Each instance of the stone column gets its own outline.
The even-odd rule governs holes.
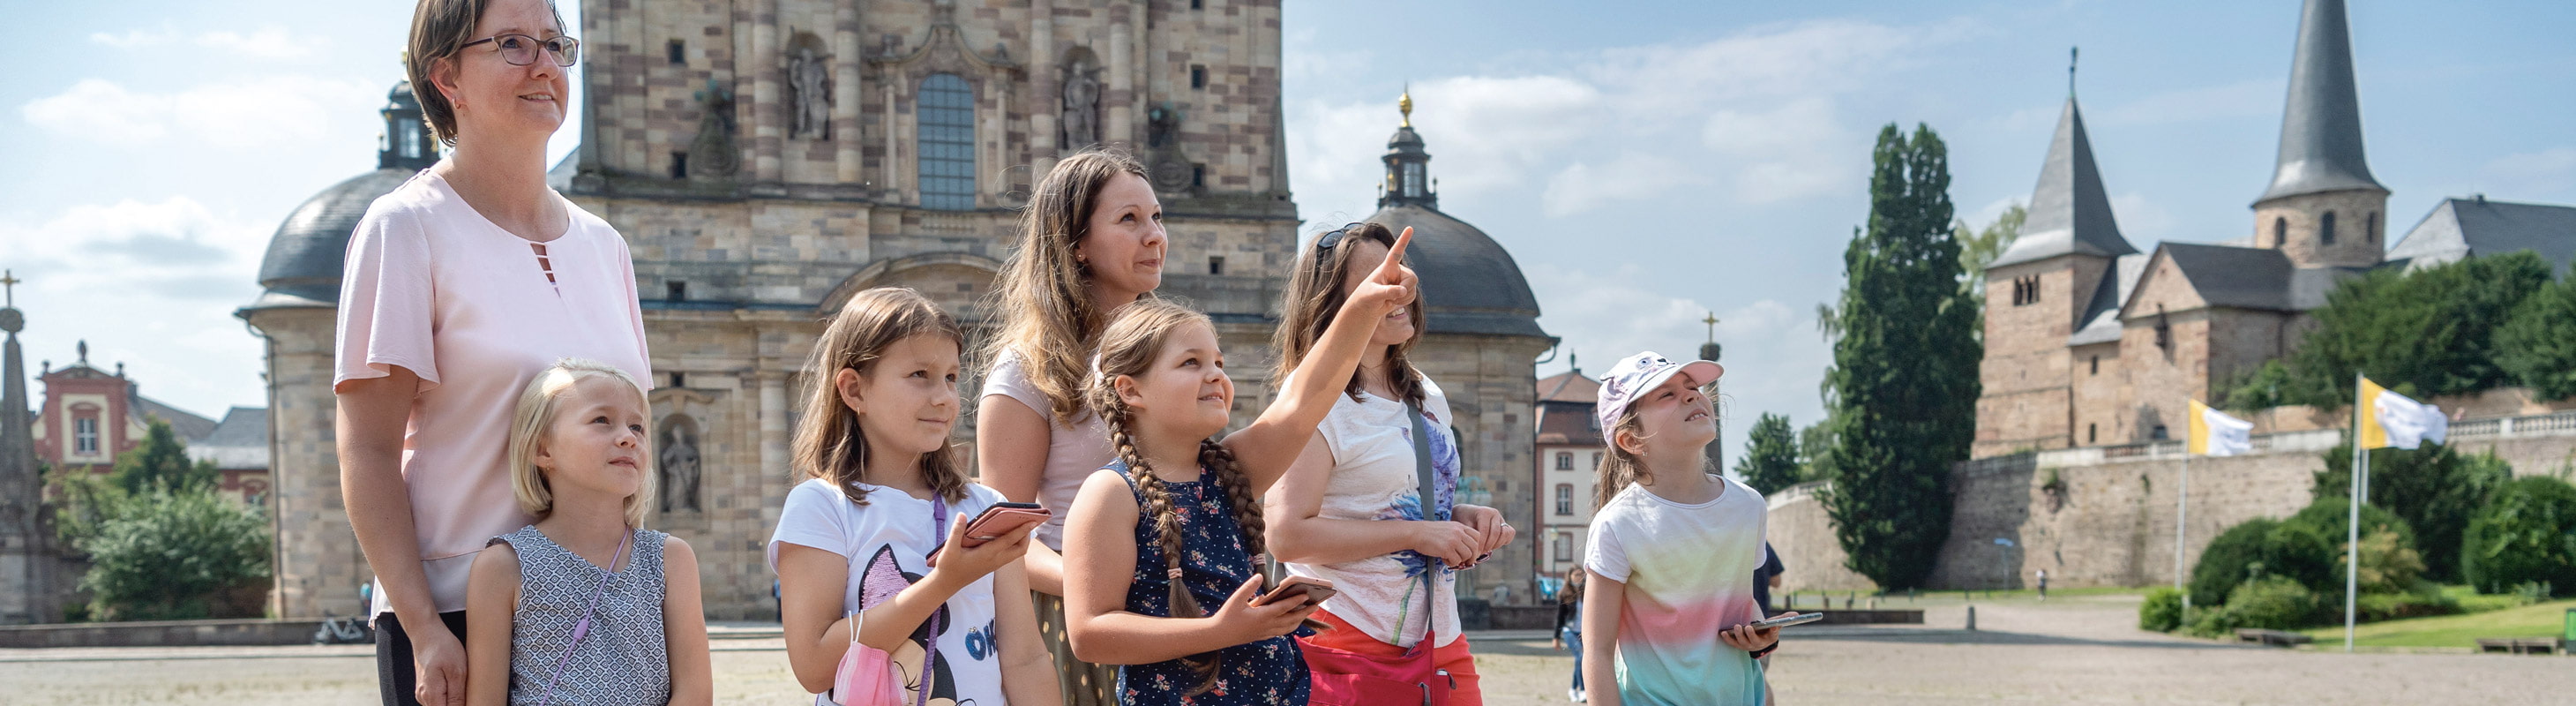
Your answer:
[[[335,443],[336,399],[332,390],[334,312],[333,308],[269,309],[252,313],[248,322],[268,339],[272,518],[274,530],[272,611],[282,618],[363,615],[366,607],[358,602],[357,587],[373,578],[351,531],[343,496]]]
[[[859,36],[860,18],[856,2],[845,1],[836,3],[835,31],[833,36],[834,56],[834,77],[833,138],[836,143],[836,177],[839,182],[848,184],[861,182],[863,163],[859,121],[862,90],[859,64],[861,48]]]
[[[1108,87],[1101,100],[1104,116],[1101,140],[1103,144],[1131,145],[1134,140],[1133,119],[1136,92],[1135,30],[1128,14],[1117,14],[1112,17],[1108,53],[1105,61],[1108,71]]]
[[[746,131],[754,155],[751,162],[754,182],[775,183],[781,179],[782,139],[780,68],[783,56],[779,40],[778,15],[778,0],[755,0],[750,11],[750,47],[748,55],[736,58],[737,85],[748,82],[750,86],[750,129]]]
[[[782,371],[765,370],[757,373],[759,446],[760,468],[765,472],[789,467],[789,399],[786,373]]]
[[[903,132],[896,120],[896,109],[897,85],[905,82],[895,69],[888,67],[879,75],[883,86],[883,154],[881,160],[883,176],[880,188],[892,194],[900,190],[898,148],[898,136]],[[917,197],[911,203],[918,205]]]
[[[1029,52],[1031,59],[1031,104],[1029,114],[1031,172],[1030,183],[1032,190],[1055,163],[1060,152],[1058,119],[1061,108],[1063,79],[1057,64],[1052,13],[1052,0],[1031,0]]]

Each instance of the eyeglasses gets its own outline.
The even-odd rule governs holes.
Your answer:
[[[459,46],[459,50],[487,43],[496,43],[498,52],[507,63],[516,66],[529,66],[535,61],[537,51],[541,48],[552,57],[556,66],[569,67],[577,63],[579,58],[579,40],[567,35],[560,35],[550,39],[541,40],[525,34],[502,34],[483,39],[472,41]]]

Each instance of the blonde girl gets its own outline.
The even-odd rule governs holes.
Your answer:
[[[1581,611],[1583,685],[1605,687],[1583,693],[1595,704],[1764,704],[1767,690],[1758,659],[1778,646],[1779,627],[1755,630],[1746,624],[1764,617],[1753,597],[1751,575],[1762,562],[1767,503],[1751,488],[1707,471],[1703,448],[1716,437],[1716,413],[1701,389],[1723,375],[1723,368],[1709,360],[1676,364],[1650,351],[1620,360],[1602,380],[1595,414],[1608,444],[1597,470],[1597,508],[1590,526],[1584,568],[1588,573]]]
[[[468,589],[466,702],[476,706],[507,704],[711,704],[712,680],[696,557],[687,542],[641,527],[655,492],[644,391],[619,367],[595,361],[567,358],[542,371],[523,389],[512,417],[506,459],[518,508],[539,520],[515,532],[494,538],[473,560]]]
[[[1102,329],[1119,308],[1158,288],[1168,239],[1162,227],[1162,211],[1141,164],[1123,152],[1091,148],[1060,161],[1041,179],[1023,216],[1019,241],[1002,270],[994,310],[1003,320],[984,355],[988,364],[977,413],[977,450],[980,476],[1011,501],[1039,503],[1054,514],[1038,531],[1024,563],[1045,642],[1057,661],[1068,705],[1115,704],[1116,668],[1080,662],[1065,643],[1062,545],[1065,519],[1083,480],[1112,458],[1107,429],[1082,401],[1092,354]]]
[[[967,521],[1003,498],[990,488],[970,482],[948,439],[961,407],[958,393],[963,335],[955,320],[910,288],[877,288],[854,295],[826,327],[806,368],[812,389],[795,433],[792,459],[801,482],[790,491],[769,547],[769,559],[779,578],[782,624],[791,670],[818,704],[832,703],[835,671],[853,641],[890,653],[905,680],[908,704],[1058,704],[1057,684],[1047,654],[1037,640],[1021,562],[1030,528],[1019,528],[971,549],[960,544]]]
[[[1118,458],[1084,482],[1067,529],[1067,609],[1073,647],[1083,660],[1121,665],[1118,698],[1129,704],[1303,704],[1310,684],[1300,651],[1286,635],[1299,629],[1316,605],[1295,599],[1256,606],[1252,601],[1263,589],[1264,528],[1259,499],[1305,443],[1356,365],[1375,319],[1413,298],[1412,277],[1399,263],[1408,234],[1343,309],[1348,325],[1335,325],[1305,364],[1281,382],[1280,397],[1250,425],[1219,443],[1213,437],[1227,425],[1235,394],[1213,326],[1206,316],[1177,305],[1152,300],[1129,305],[1103,334],[1090,403],[1109,427]]]

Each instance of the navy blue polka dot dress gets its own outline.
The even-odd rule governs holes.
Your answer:
[[[1200,675],[1181,659],[1120,668],[1119,692],[1125,705],[1187,704],[1197,706],[1308,704],[1310,677],[1296,642],[1290,636],[1279,636],[1223,649],[1216,688],[1194,696],[1182,696],[1200,683]],[[1196,601],[1211,613],[1254,575],[1255,566],[1243,543],[1228,496],[1210,473],[1195,482],[1164,482],[1184,529],[1183,582]],[[1140,511],[1135,533],[1138,554],[1125,609],[1143,615],[1170,618],[1168,570],[1156,539],[1155,520],[1124,461],[1113,461],[1108,467],[1126,478]],[[1310,634],[1302,627],[1297,635]]]

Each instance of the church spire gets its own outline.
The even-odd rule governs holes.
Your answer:
[[[2343,0],[2307,0],[2304,7],[2288,89],[2274,179],[2257,203],[2302,194],[2355,189],[2388,190],[2371,176],[2365,158],[2345,7]]]
[[[2138,252],[2119,231],[2092,152],[2077,102],[2070,92],[2029,204],[2024,225],[2012,245],[1991,264],[1990,268],[2072,254],[2114,257]]]

